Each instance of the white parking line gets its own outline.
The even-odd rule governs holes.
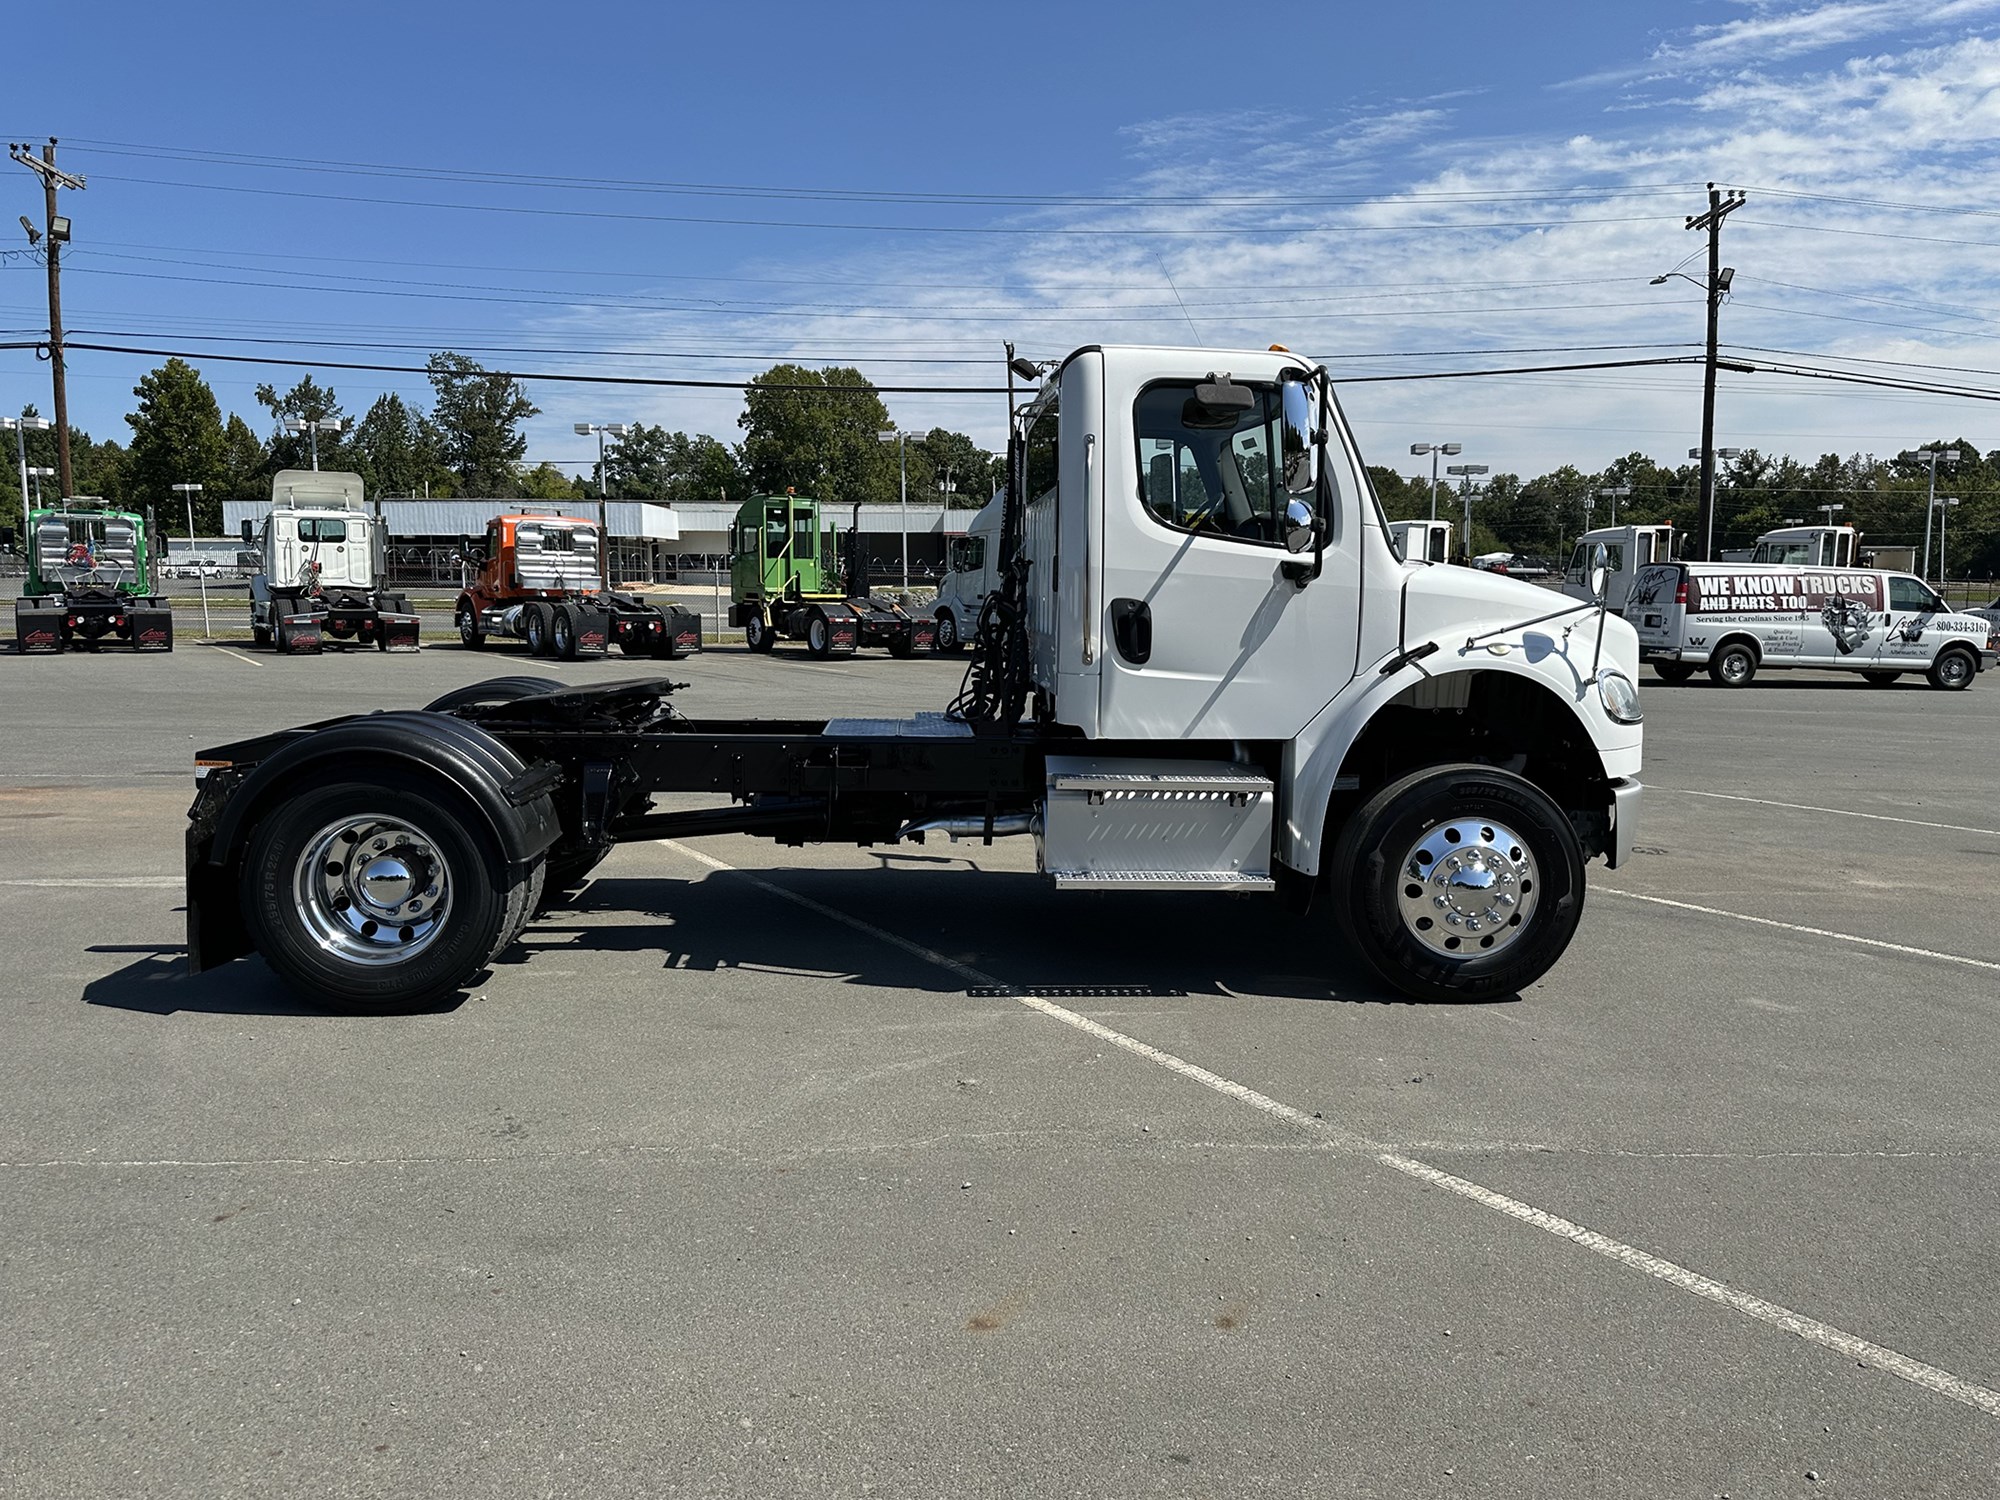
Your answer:
[[[1549,1233],[1664,1283],[1891,1373],[1918,1387],[2000,1418],[2000,1393],[1813,1318],[1706,1277],[1681,1266],[1400,1153],[1369,1147],[1374,1160],[1392,1170],[1454,1193],[1509,1218]],[[1355,1141],[1324,1120],[1046,1000],[1022,994],[1015,1001],[1265,1113],[1334,1141]],[[733,874],[762,890],[925,961],[973,984],[1005,988],[1004,983],[976,968],[673,840],[658,843],[712,870]]]
[[[206,641],[201,643],[216,651],[253,666],[262,669],[264,663],[212,641]]]
[[[179,889],[184,883],[184,877],[179,875],[166,876],[139,876],[92,878],[12,878],[0,879],[1,887],[100,889]]]
[[[1677,900],[1607,887],[1598,887],[1600,893],[1609,896],[1640,901],[1794,932],[1992,971],[2000,972],[2000,963],[1963,956],[1835,931],[1740,913]]]
[[[1791,810],[1801,810],[1950,831],[1959,831],[2000,838],[2000,830],[1924,821],[1839,808],[1800,804],[1690,789],[1661,787],[1648,783],[1645,790],[1748,803]]]

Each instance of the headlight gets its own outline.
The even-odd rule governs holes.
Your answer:
[[[1601,701],[1606,712],[1615,722],[1635,725],[1643,720],[1637,689],[1630,679],[1620,672],[1606,668],[1598,673],[1598,688]]]

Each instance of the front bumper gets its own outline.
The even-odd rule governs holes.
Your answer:
[[[1625,864],[1635,851],[1643,786],[1636,778],[1612,782],[1612,835],[1607,855],[1607,867],[1615,869]]]

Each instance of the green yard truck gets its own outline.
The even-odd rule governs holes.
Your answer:
[[[738,509],[731,540],[731,624],[742,628],[751,651],[770,652],[780,637],[803,641],[814,658],[849,655],[862,646],[885,646],[893,656],[907,657],[936,650],[937,622],[927,615],[906,610],[899,601],[869,592],[858,524],[848,533],[847,557],[842,558],[839,527],[822,524],[820,501],[788,491],[781,495],[754,495]]]
[[[154,592],[146,522],[140,515],[112,508],[91,497],[77,497],[60,508],[32,511],[28,523],[26,584],[15,606],[17,650],[23,654],[56,654],[71,649],[94,650],[107,643],[130,645],[136,651],[172,651],[173,625],[169,601]]]

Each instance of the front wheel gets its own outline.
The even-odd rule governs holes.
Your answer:
[[[1693,664],[1677,660],[1655,659],[1652,663],[1655,674],[1664,682],[1670,685],[1677,685],[1685,683],[1694,675],[1696,668]]]
[[[935,615],[936,623],[935,648],[939,654],[954,654],[964,646],[954,616],[949,610],[939,610]]]
[[[1977,662],[1970,652],[1960,647],[1951,647],[1941,652],[1926,674],[1931,685],[1942,690],[1959,691],[1970,686],[1978,670]]]
[[[271,630],[265,626],[253,624],[252,629],[252,635],[253,647],[269,649],[274,641]]]
[[[318,786],[286,799],[260,821],[246,851],[241,880],[242,911],[256,947],[281,977],[318,1003],[340,1011],[383,1014],[426,1008],[462,987],[517,935],[541,883],[531,877],[503,884],[497,848],[477,816],[456,799],[407,778],[385,775],[378,779]]]
[[[1570,819],[1542,790],[1518,775],[1477,765],[1449,765],[1418,771],[1386,786],[1367,800],[1342,830],[1332,855],[1340,930],[1384,982],[1412,998],[1431,1001],[1474,1000],[1518,992],[1545,974],[1564,953],[1580,921],[1584,895],[1583,853]]]
[[[462,645],[468,649],[481,649],[485,643],[485,636],[479,625],[477,610],[469,604],[461,604],[457,613],[456,623]]]
[[[771,623],[761,610],[754,610],[745,617],[744,624],[746,645],[751,652],[768,653],[774,649],[775,637]]]
[[[1726,645],[1713,656],[1707,666],[1710,679],[1718,686],[1733,688],[1745,687],[1754,679],[1758,665],[1756,654],[1750,647],[1740,642],[1733,642]]]

